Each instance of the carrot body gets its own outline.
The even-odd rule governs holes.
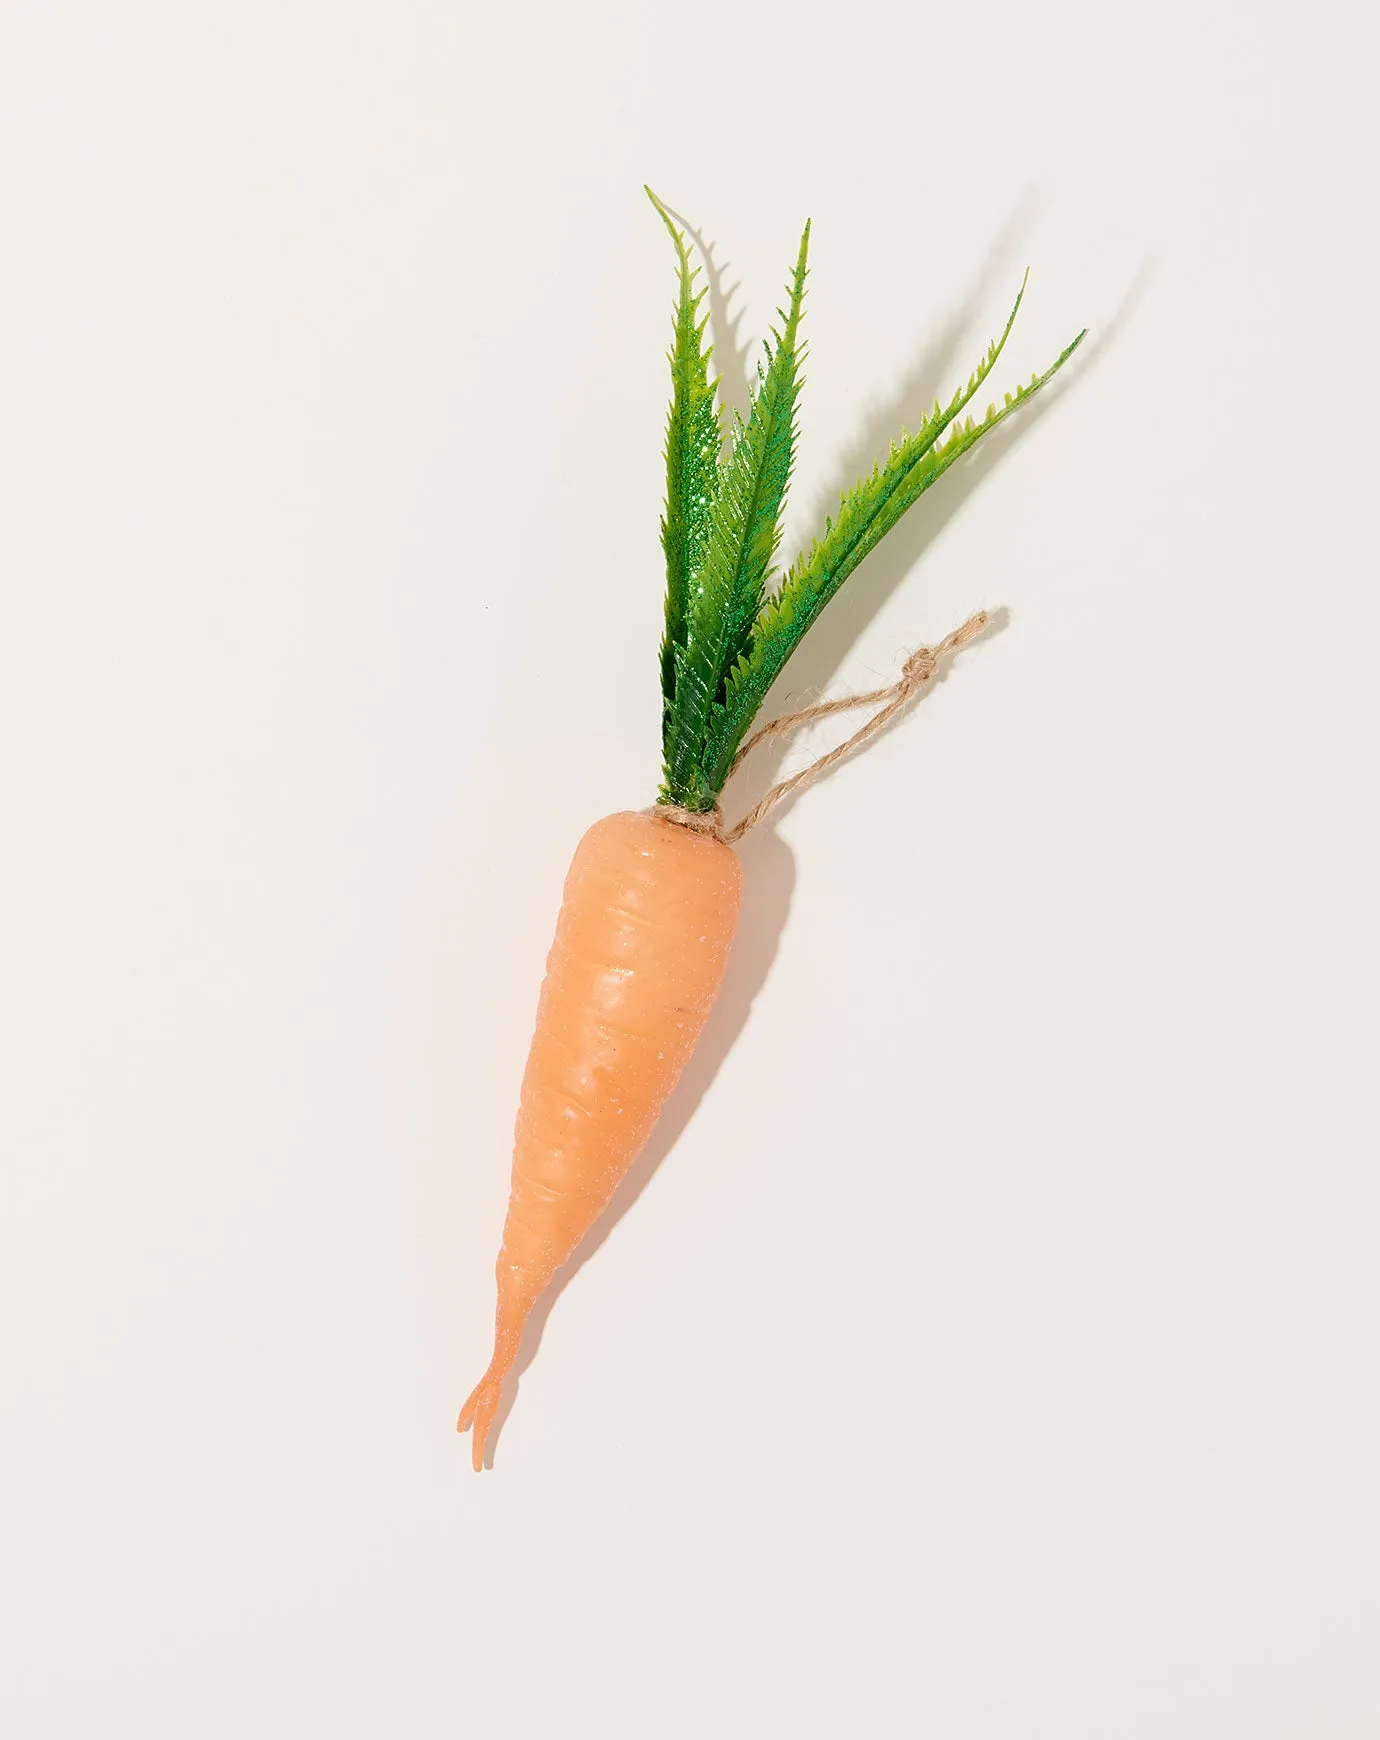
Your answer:
[[[542,990],[517,1115],[510,1199],[498,1261],[495,1346],[489,1367],[460,1412],[458,1430],[474,1427],[473,1465],[479,1471],[504,1378],[515,1360],[524,1325],[536,1302],[604,1209],[645,1142],[698,1039],[720,985],[738,919],[742,867],[730,845],[652,813],[624,812],[600,820],[584,835],[573,857]]]

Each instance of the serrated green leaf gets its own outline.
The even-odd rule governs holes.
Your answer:
[[[679,287],[670,357],[673,388],[665,441],[667,484],[661,534],[666,566],[665,626],[661,651],[664,737],[667,731],[675,693],[677,651],[685,645],[690,580],[702,562],[710,530],[712,506],[718,490],[718,471],[722,434],[715,393],[708,371],[713,348],[703,344],[708,317],[699,318],[698,310],[705,291],[696,292],[687,238],[649,187],[644,190],[672,236],[679,262]]]
[[[696,809],[712,807],[716,793],[705,788],[702,776],[707,731],[714,702],[721,699],[727,675],[748,643],[779,544],[784,502],[794,464],[801,355],[798,335],[804,295],[810,226],[805,224],[780,330],[771,329],[747,421],[737,425],[732,453],[721,470],[701,565],[690,572],[684,638],[676,647],[673,696],[667,717],[665,789],[671,801]]]
[[[826,523],[825,535],[794,562],[778,592],[764,603],[754,623],[748,645],[727,677],[722,704],[710,717],[701,773],[706,789],[717,793],[726,778],[735,752],[776,677],[825,606],[857,566],[929,487],[977,442],[1055,376],[1086,334],[1080,333],[1049,369],[1006,397],[1001,408],[991,407],[981,422],[957,420],[999,357],[1020,305],[1019,295],[1005,329],[968,382],[941,411],[939,406],[918,432],[893,445],[887,460],[844,496],[837,518]]]

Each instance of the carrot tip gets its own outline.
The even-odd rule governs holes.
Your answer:
[[[473,1425],[472,1464],[476,1473],[483,1470],[486,1441],[499,1406],[503,1374],[496,1376],[491,1372],[486,1374],[463,1406],[457,1421],[457,1432],[463,1433]]]

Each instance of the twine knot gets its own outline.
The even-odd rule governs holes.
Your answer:
[[[718,839],[724,839],[724,818],[720,806],[716,803],[713,809],[707,812],[696,812],[673,804],[657,804],[650,813],[659,818],[693,832]]]
[[[922,646],[908,656],[902,667],[902,674],[900,686],[910,690],[920,687],[933,676],[937,667],[937,655],[933,649]]]

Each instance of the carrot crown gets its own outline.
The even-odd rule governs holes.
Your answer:
[[[811,225],[805,225],[779,326],[770,330],[746,422],[737,419],[727,444],[700,304],[686,236],[649,187],[647,191],[675,243],[679,260],[679,290],[670,360],[673,386],[665,446],[667,489],[661,529],[667,576],[665,628],[661,651],[664,771],[659,801],[697,812],[713,811],[741,741],[784,665],[844,581],[929,486],[987,433],[1054,376],[1085,336],[1082,331],[1047,370],[988,408],[981,420],[962,415],[996,363],[1020,309],[1024,281],[1008,321],[969,379],[944,407],[938,401],[914,435],[903,430],[884,460],[842,497],[838,513],[781,576],[775,568],[787,491],[794,462],[803,351],[799,338]]]

